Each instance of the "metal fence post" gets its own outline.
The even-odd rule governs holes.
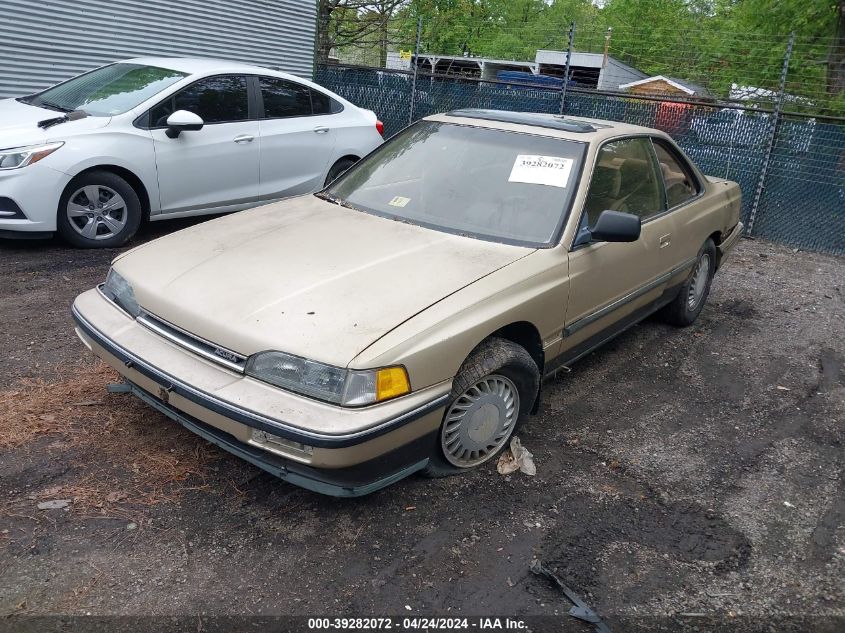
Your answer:
[[[565,111],[565,103],[570,71],[571,59],[573,52],[574,37],[576,25],[575,21],[571,22],[568,37],[568,49],[566,62],[563,81],[561,89],[561,93],[559,114],[562,116]]]
[[[422,29],[422,15],[418,19],[414,55],[412,59],[413,67],[413,72],[410,98],[409,117],[408,124],[410,125],[414,120],[414,116],[418,67],[419,66],[418,59],[419,54]]]
[[[746,233],[751,236],[754,227],[766,181],[768,170],[775,144],[781,112],[785,96],[785,85],[795,38],[794,30],[789,37],[779,82],[778,96],[776,101],[769,128],[769,135],[767,145],[753,199]]]

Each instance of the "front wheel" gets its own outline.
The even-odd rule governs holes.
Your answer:
[[[508,443],[522,416],[530,411],[539,389],[540,378],[537,364],[524,348],[506,339],[492,338],[478,346],[463,364],[453,382],[452,399],[446,410],[438,435],[438,440],[424,474],[431,477],[441,477],[460,473],[492,460]]]
[[[93,171],[81,175],[71,181],[61,197],[57,214],[57,229],[63,239],[74,246],[85,248],[111,248],[120,246],[127,242],[138,229],[141,219],[141,205],[138,195],[129,183],[116,174],[105,171]]]
[[[673,325],[683,327],[691,325],[701,312],[708,297],[716,266],[716,247],[712,240],[708,239],[702,247],[694,264],[690,275],[682,286],[678,295],[675,299],[661,310],[660,315],[665,321]]]

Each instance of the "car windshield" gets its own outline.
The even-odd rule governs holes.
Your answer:
[[[548,246],[557,240],[571,205],[578,182],[586,144],[544,136],[441,122],[423,121],[410,127],[383,145],[319,195],[331,201],[373,214],[447,232],[506,243],[530,246]]]
[[[21,98],[20,101],[33,105],[65,112],[81,110],[92,116],[110,116],[124,113],[134,108],[148,99],[186,76],[186,73],[158,67],[125,63],[116,63],[90,72],[64,82],[37,94]]]

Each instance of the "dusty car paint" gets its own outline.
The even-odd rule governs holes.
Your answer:
[[[454,376],[473,349],[494,333],[519,341],[545,375],[574,360],[667,301],[687,278],[705,239],[712,238],[723,258],[740,234],[738,185],[703,175],[692,165],[701,190],[692,200],[643,222],[640,239],[630,243],[574,243],[596,157],[603,142],[645,134],[675,146],[667,135],[654,130],[609,122],[586,134],[511,123],[437,114],[431,120],[575,140],[589,146],[572,209],[559,242],[546,249],[513,246],[445,233],[344,208],[308,195],[210,222],[160,239],[118,258],[113,267],[133,285],[142,308],[208,341],[246,356],[270,348],[345,367],[366,369],[397,365],[407,368],[413,392],[394,400],[357,409],[342,408],[288,392],[200,357],[164,339],[121,311],[95,289],[78,297],[74,307],[80,337],[96,353],[142,389],[155,397],[171,378],[182,387],[163,395],[173,417],[183,412],[248,444],[254,428],[281,428],[314,450],[308,455],[277,449],[287,460],[330,470],[384,462],[387,455],[425,440],[439,428]],[[416,448],[401,473],[405,474],[426,466],[428,455]],[[368,493],[373,486],[342,485],[318,490],[332,494]],[[229,406],[245,409],[257,417],[232,415]],[[328,436],[355,438],[347,442],[322,441]],[[150,366],[145,374],[126,355]],[[389,473],[377,481],[389,483],[396,478]]]

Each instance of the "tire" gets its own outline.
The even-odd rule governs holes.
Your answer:
[[[331,168],[328,173],[324,186],[328,186],[330,184],[344,173],[358,161],[349,158],[345,158],[337,161]]]
[[[712,240],[708,239],[699,252],[697,260],[688,278],[681,288],[677,297],[659,312],[659,316],[667,323],[680,327],[685,327],[691,325],[702,311],[708,297],[716,266],[716,247]]]
[[[443,477],[461,473],[493,460],[505,447],[522,419],[530,412],[539,390],[540,376],[537,364],[524,348],[510,341],[499,338],[490,338],[478,346],[464,362],[454,380],[450,403],[447,407],[428,466],[422,473],[429,477]],[[485,445],[476,456],[469,450]],[[461,448],[471,452],[463,458],[459,456]]]
[[[62,238],[71,245],[82,248],[114,248],[125,244],[136,232],[141,222],[142,210],[138,194],[128,182],[116,174],[105,171],[92,171],[80,175],[71,181],[61,196],[57,212],[57,229]]]

